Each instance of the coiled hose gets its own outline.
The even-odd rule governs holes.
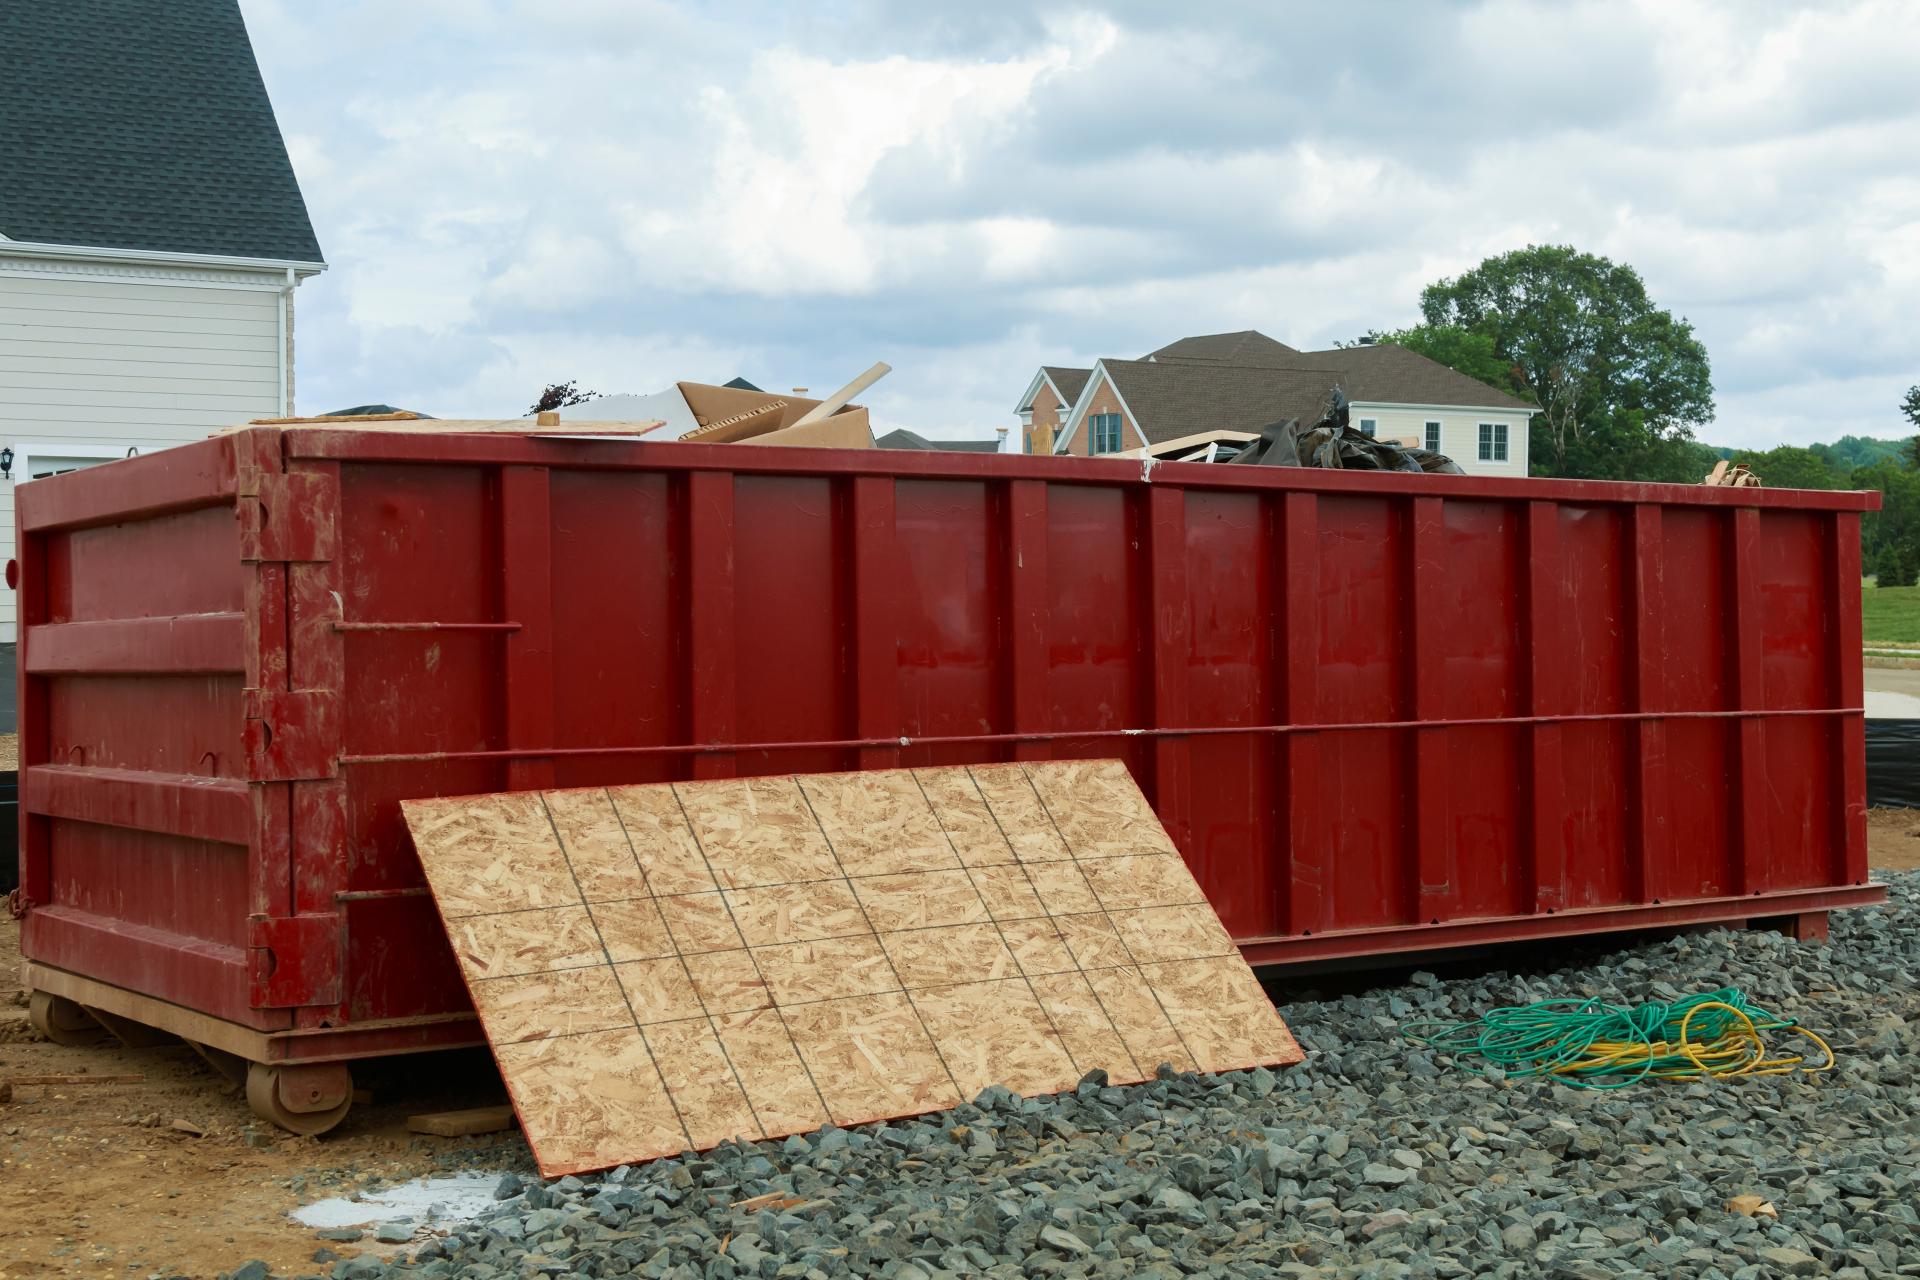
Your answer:
[[[1648,1079],[1714,1078],[1828,1071],[1836,1060],[1827,1042],[1809,1029],[1758,1007],[1736,988],[1727,987],[1672,1003],[1648,1002],[1631,1007],[1611,1005],[1597,999],[1559,999],[1496,1009],[1480,1018],[1460,1023],[1425,1022],[1408,1025],[1404,1033],[1415,1042],[1460,1056],[1477,1055],[1517,1076],[1550,1076],[1574,1087],[1615,1090]],[[1771,1032],[1802,1036],[1820,1048],[1826,1061],[1809,1066],[1805,1055],[1770,1056],[1765,1034]]]

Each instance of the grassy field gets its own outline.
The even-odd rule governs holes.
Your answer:
[[[1905,645],[1920,646],[1920,587],[1886,588],[1867,586],[1863,592],[1863,640],[1869,645]]]

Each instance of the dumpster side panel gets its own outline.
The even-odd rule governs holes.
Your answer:
[[[285,1012],[253,1007],[253,919],[271,893],[255,853],[262,845],[245,735],[249,646],[257,636],[257,609],[249,597],[234,441],[219,440],[23,486],[18,507],[22,618],[20,661],[25,894],[32,908],[23,925],[23,951],[27,959],[259,1028],[285,1025]]]
[[[1863,496],[1011,459],[307,430],[256,433],[22,488],[23,859],[29,957],[267,1030],[300,1029],[291,1053],[320,1056],[336,1031],[362,1050],[458,1040],[468,1005],[396,808],[403,797],[780,772],[1103,755],[1125,760],[1251,959],[1314,959],[1807,910],[1867,900],[1859,755],[1858,518]],[[345,960],[332,978],[297,946],[338,936]]]
[[[1846,772],[1830,763],[1848,713],[1833,622],[1850,513],[1821,509],[1813,495],[1739,497],[1639,486],[1427,482],[1161,467],[1149,483],[1122,464],[991,467],[944,459],[744,458],[742,451],[525,441],[379,441],[343,435],[303,446],[343,462],[348,689],[346,773],[353,886],[370,897],[350,905],[354,1016],[395,1016],[461,1006],[450,966],[405,964],[395,934],[431,923],[393,803],[404,795],[1003,759],[1112,755],[1126,760],[1234,934],[1262,960],[1398,949],[1426,936],[1475,939],[1645,924],[1662,902],[1687,902],[1686,918],[1744,918],[1752,895],[1848,885]]]

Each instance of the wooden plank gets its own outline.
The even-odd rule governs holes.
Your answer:
[[[441,1137],[466,1137],[502,1132],[516,1128],[518,1123],[511,1104],[410,1115],[407,1121],[408,1132]]]
[[[710,1146],[910,1115],[955,1104],[995,1081],[1029,1094],[1067,1090],[1094,1066],[1121,1080],[1141,1080],[1163,1061],[1184,1069],[1224,1070],[1299,1061],[1299,1050],[1120,760],[1079,761],[754,778],[402,801],[401,807],[465,979],[539,1166],[546,1173],[578,1172]],[[979,805],[987,823],[962,822],[969,854],[1008,860],[965,863],[944,822]],[[978,837],[987,824],[1019,836],[991,850]],[[706,878],[689,882],[689,851]]]
[[[882,361],[877,363],[797,418],[789,427],[802,426],[827,417],[837,412],[863,391],[891,371],[891,366]]]

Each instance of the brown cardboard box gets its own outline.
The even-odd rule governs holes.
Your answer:
[[[683,441],[706,443],[748,443],[818,447],[871,448],[871,432],[866,408],[850,404],[823,419],[795,428],[794,423],[822,402],[818,399],[683,382],[676,384],[699,426],[680,437]]]

